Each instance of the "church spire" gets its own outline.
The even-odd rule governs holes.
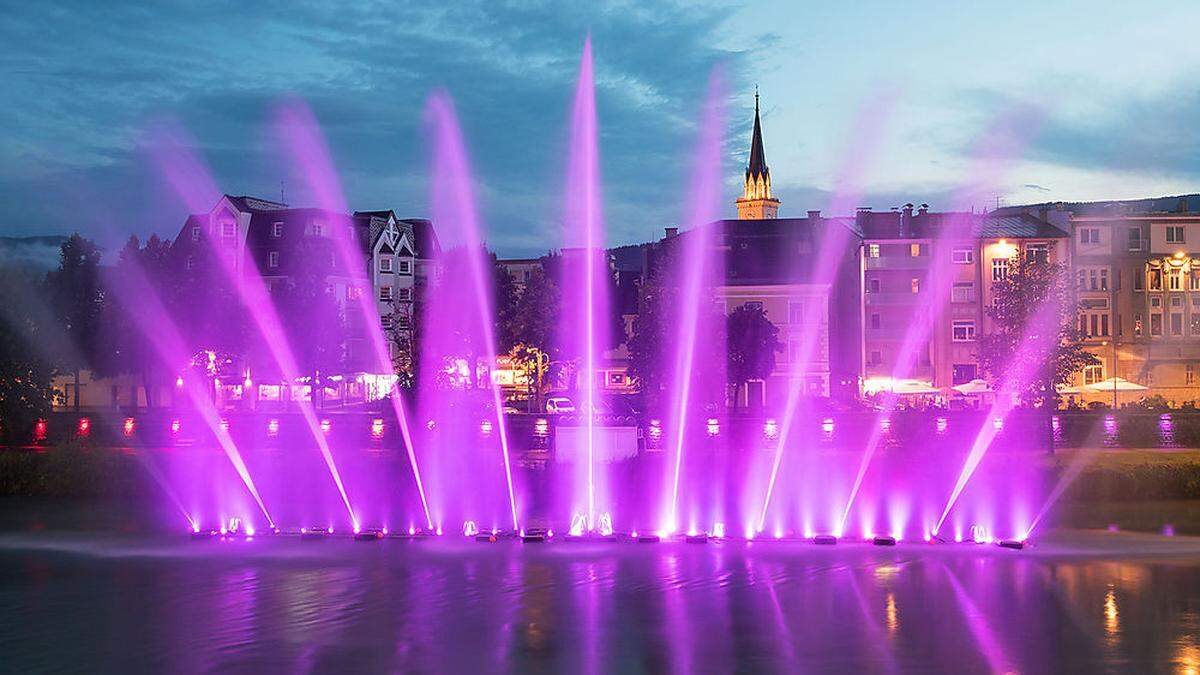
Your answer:
[[[770,172],[766,162],[762,136],[758,90],[756,85],[755,96],[755,114],[749,159],[745,174],[744,195],[736,201],[740,219],[768,219],[776,217],[780,201],[772,197]]]

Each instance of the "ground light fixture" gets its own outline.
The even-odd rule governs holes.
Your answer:
[[[300,539],[303,541],[318,541],[326,539],[333,531],[329,528],[321,526],[315,527],[305,527],[300,529]]]
[[[812,540],[815,545],[837,545],[837,537],[830,534],[819,534],[814,536]]]
[[[998,541],[998,545],[1003,548],[1017,550],[1021,550],[1025,547],[1025,543],[1023,540],[1011,539],[1006,539]]]
[[[871,540],[873,545],[878,546],[895,546],[897,542],[896,538],[888,535],[876,535]]]
[[[356,531],[353,536],[356,541],[366,541],[368,542],[382,540],[386,535],[385,529],[379,528],[367,528]]]
[[[708,533],[689,533],[685,538],[685,542],[689,544],[707,544],[709,539]]]
[[[643,533],[639,534],[634,534],[634,538],[637,543],[658,543],[661,541],[661,537],[656,533]]]

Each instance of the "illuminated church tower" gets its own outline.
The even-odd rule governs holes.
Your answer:
[[[772,196],[769,170],[765,161],[759,113],[759,97],[756,90],[755,99],[755,112],[753,133],[749,160],[745,175],[744,195],[736,200],[739,219],[776,219],[780,201]]]

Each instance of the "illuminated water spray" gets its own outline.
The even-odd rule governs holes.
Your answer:
[[[281,108],[279,122],[281,134],[312,194],[316,197],[319,207],[335,214],[347,214],[348,210],[333,163],[312,113],[302,102],[294,101]],[[382,329],[380,316],[372,292],[361,292],[356,295],[355,308],[359,314],[362,325],[366,327],[376,373],[394,373],[390,352]],[[331,233],[339,265],[355,287],[368,290],[373,287],[367,275],[360,241],[347,221],[342,227],[333,227]],[[404,403],[399,393],[394,391],[389,398],[398,422],[428,528],[434,527],[416,455],[412,436]]]
[[[470,169],[457,118],[452,103],[446,93],[440,91],[430,98],[427,108],[427,121],[432,126],[435,137],[433,196],[434,221],[441,227],[457,233],[464,239],[473,289],[477,299],[478,316],[489,370],[496,362],[497,358],[496,338],[492,319],[494,310],[490,299],[492,291],[488,271],[484,269],[481,234],[470,177]],[[489,384],[503,458],[504,471],[513,529],[519,530],[518,514],[510,462],[508,438],[503,411],[503,401],[499,384],[489,375]]]
[[[710,302],[705,296],[706,273],[712,273],[714,227],[707,226],[720,216],[722,130],[724,122],[723,98],[724,88],[719,72],[714,72],[710,79],[708,95],[701,122],[690,205],[685,222],[693,228],[684,235],[682,254],[676,257],[681,290],[679,319],[676,323],[676,344],[681,346],[677,353],[674,377],[676,389],[672,425],[674,432],[674,465],[671,488],[670,510],[666,530],[673,532],[678,528],[679,490],[690,401],[701,308]]]
[[[583,320],[567,338],[569,349],[577,354],[581,362],[580,383],[583,389],[583,416],[586,426],[586,510],[588,531],[596,527],[597,478],[596,473],[596,410],[597,396],[595,376],[597,361],[597,315],[606,317],[608,309],[603,277],[606,267],[599,181],[599,154],[597,138],[598,131],[595,105],[592,49],[590,36],[584,46],[573,108],[567,183],[565,231],[566,243],[578,250],[579,258],[572,273],[578,278],[568,279],[568,287],[577,283],[583,294],[575,300],[583,306]]]

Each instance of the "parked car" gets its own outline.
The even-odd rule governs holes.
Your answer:
[[[572,401],[566,397],[549,397],[546,402],[546,412],[551,414],[574,413],[576,409]]]

